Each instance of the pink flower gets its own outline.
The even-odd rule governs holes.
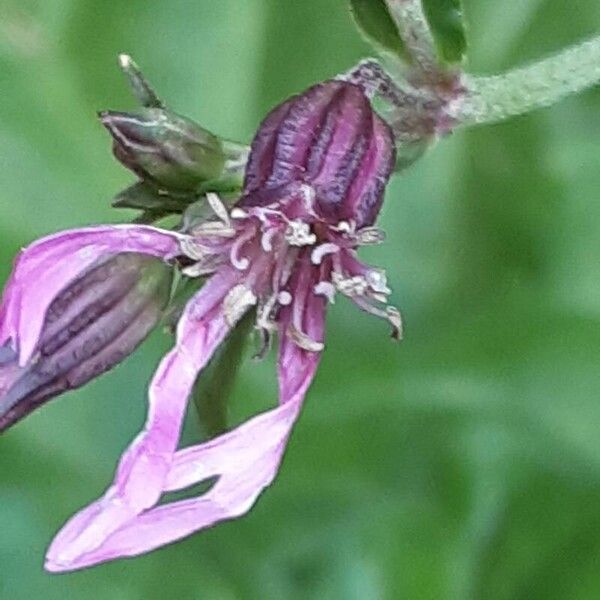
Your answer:
[[[388,125],[374,112],[361,87],[342,81],[326,81],[276,107],[262,123],[253,142],[241,198],[229,213],[214,194],[207,197],[217,217],[180,234],[142,226],[105,227],[64,233],[34,244],[21,255],[6,292],[0,318],[0,344],[10,340],[23,366],[34,354],[44,325],[44,313],[62,287],[107,253],[136,252],[166,258],[186,256],[184,275],[211,277],[188,303],[178,325],[175,347],[161,361],[149,388],[149,410],[145,427],[122,456],[113,483],[101,498],[75,515],[59,532],[48,551],[46,568],[52,572],[76,569],[120,557],[138,555],[247,512],[276,475],[292,428],[317,368],[324,345],[325,308],[338,292],[350,298],[363,310],[389,320],[397,337],[401,327],[399,311],[387,305],[388,289],[383,271],[361,264],[356,255],[357,246],[381,242],[384,236],[374,225],[395,159],[394,141]],[[200,445],[176,450],[188,398],[200,371],[237,321],[252,307],[256,312],[256,326],[262,333],[266,350],[273,333],[279,335],[279,406],[248,420],[236,429]],[[214,477],[217,482],[200,497],[157,506],[163,493],[181,489]],[[37,278],[43,270],[46,283],[40,291]]]

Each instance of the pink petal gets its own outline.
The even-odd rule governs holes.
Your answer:
[[[157,502],[161,494],[178,441],[189,394],[198,374],[229,331],[229,327],[225,322],[221,306],[223,298],[239,276],[239,272],[227,269],[211,278],[188,304],[178,324],[176,345],[162,360],[150,385],[148,417],[144,428],[121,458],[113,484],[101,498],[75,515],[55,537],[48,552],[46,568],[51,571],[67,570],[81,566],[82,557],[93,557],[108,538],[120,527]]]
[[[179,539],[224,520],[241,516],[250,509],[260,494],[273,480],[276,475],[286,447],[287,441],[319,362],[320,354],[301,350],[284,335],[294,307],[287,307],[283,320],[279,364],[280,403],[278,407],[254,417],[234,430],[206,443],[177,452],[173,458],[163,492],[189,486],[213,476],[218,476],[218,480],[210,490],[199,498],[181,501],[161,506],[145,512],[125,523],[109,537],[105,537],[101,545],[77,556],[71,555],[68,563],[56,561],[51,551],[46,568],[55,571],[81,568],[119,557],[138,555]],[[307,333],[317,340],[321,340],[323,336],[325,306],[322,298],[311,295],[308,299],[301,295],[305,307],[303,325]]]
[[[31,244],[20,253],[15,262],[15,267],[7,284],[0,309],[0,346],[9,341],[13,347],[19,351],[19,363],[22,367],[29,361],[35,349],[48,307],[59,292],[79,274],[102,256],[124,252],[137,252],[165,258],[178,253],[180,234],[142,225],[114,225],[67,231],[49,236]]]
[[[290,431],[299,411],[305,391],[303,388],[286,404],[260,416],[233,431],[228,443],[217,440],[217,445],[201,446],[189,449],[183,454],[176,455],[177,467],[177,481],[171,480],[170,485],[186,482],[190,485],[213,474],[221,476],[213,488],[199,498],[181,501],[155,508],[144,513],[126,523],[100,546],[89,552],[70,559],[68,563],[57,561],[49,554],[46,570],[55,571],[77,569],[116,558],[141,554],[189,535],[223,520],[240,516],[248,511],[264,488],[270,484],[276,475]]]

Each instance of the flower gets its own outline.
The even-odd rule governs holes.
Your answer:
[[[59,235],[41,254],[35,246],[23,253],[7,290],[1,317],[0,342],[11,340],[23,364],[34,353],[42,328],[43,315],[61,286],[107,252],[135,251],[169,259],[183,255],[182,272],[189,277],[211,276],[187,304],[178,324],[175,346],[162,360],[149,387],[149,409],[146,425],[120,459],[114,481],[102,497],[75,515],[56,536],[47,554],[46,568],[51,571],[73,570],[120,557],[138,555],[247,512],[276,475],[292,428],[317,368],[323,347],[326,306],[340,292],[366,311],[389,320],[396,338],[401,334],[400,312],[386,303],[389,293],[384,272],[361,263],[355,254],[358,246],[382,242],[383,234],[374,225],[395,160],[394,140],[388,124],[376,114],[362,88],[341,79],[322,82],[281,104],[266,117],[253,140],[242,195],[229,213],[215,194],[206,195],[216,218],[192,225],[180,234],[146,226],[119,226],[77,231]],[[279,334],[278,374],[279,405],[206,443],[177,450],[186,404],[198,374],[239,319],[252,307],[256,312],[256,325],[267,349],[273,333]],[[216,477],[214,485],[201,496],[156,506],[162,495]],[[52,283],[37,296],[33,272],[52,260]]]
[[[169,299],[173,269],[151,255],[161,251],[168,237],[161,233],[154,249],[145,246],[145,230],[120,226],[96,228],[79,232],[67,232],[39,240],[21,253],[5,293],[0,313],[0,433],[47,401],[66,391],[80,387],[95,377],[117,365],[143,341],[158,322]]]

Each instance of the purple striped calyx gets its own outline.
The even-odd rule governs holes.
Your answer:
[[[373,109],[361,86],[341,80],[330,80],[314,86],[279,105],[262,122],[253,141],[247,166],[242,196],[229,213],[214,193],[207,196],[218,218],[190,228],[182,250],[194,262],[183,270],[189,276],[203,276],[233,267],[237,283],[225,299],[225,316],[232,324],[252,305],[257,305],[257,327],[267,341],[278,328],[281,313],[294,299],[290,289],[300,287],[308,305],[313,295],[332,302],[337,291],[348,297],[364,310],[386,319],[392,324],[395,338],[401,335],[400,313],[386,302],[390,293],[384,272],[361,263],[356,256],[356,247],[382,242],[385,236],[374,224],[382,205],[385,189],[395,162],[395,145],[390,127]],[[320,340],[311,339],[302,328],[303,311],[297,310],[286,332],[302,349],[319,352],[323,346]]]
[[[244,195],[239,206],[262,204],[268,204],[277,194],[303,186],[315,196],[305,217],[331,224],[347,221],[359,228],[373,224],[380,210],[385,189],[395,161],[395,145],[390,127],[372,108],[362,88],[344,81],[328,81],[314,86],[302,94],[291,98],[274,109],[262,123],[252,145],[244,185]]]

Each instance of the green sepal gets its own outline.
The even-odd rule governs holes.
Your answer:
[[[115,196],[112,202],[112,206],[116,208],[127,208],[152,211],[166,211],[170,213],[180,213],[184,211],[188,205],[195,200],[195,196],[190,194],[175,196],[157,188],[149,183],[142,181],[138,181]]]
[[[467,49],[466,27],[463,8],[461,0],[423,0],[423,5],[426,17],[431,27],[438,52],[442,61],[448,63],[460,63],[465,56]]]
[[[384,0],[349,0],[352,17],[357,27],[365,39],[379,51],[385,53],[390,53],[406,61],[410,60],[396,26],[388,11]]]

